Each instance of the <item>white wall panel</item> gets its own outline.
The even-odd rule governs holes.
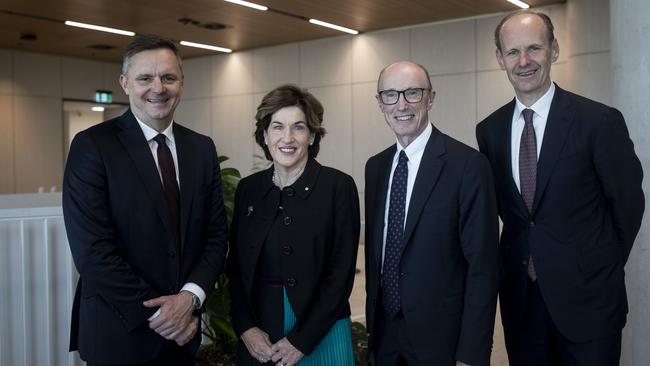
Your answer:
[[[321,142],[320,147],[320,151],[317,159],[321,164],[333,167],[351,175],[353,174],[353,151],[354,147],[353,140],[351,95],[353,86],[349,85],[317,88],[309,89],[323,105],[324,109],[324,122],[322,126],[326,128],[327,133]]]
[[[353,38],[352,80],[354,83],[365,82],[376,82],[379,72],[387,65],[397,61],[410,59],[410,30],[406,29],[362,34]]]
[[[5,194],[14,193],[15,183],[14,139],[14,124],[13,101],[13,96],[0,94],[0,132],[0,159],[0,173],[0,194]]]
[[[211,57],[212,63],[212,96],[238,95],[253,92],[253,51],[244,51],[226,55],[217,55]]]
[[[411,32],[411,46],[412,60],[426,67],[431,75],[472,72],[476,69],[475,20],[466,20],[464,21],[443,23],[413,28]]]
[[[264,92],[269,91],[278,86],[289,83],[300,84],[300,59],[299,44],[293,43],[284,45],[277,46],[259,49],[253,51],[253,80],[254,92]]]
[[[238,168],[243,176],[250,174],[253,166],[253,154],[254,150],[253,146],[254,142],[253,135],[255,127],[254,120],[255,108],[252,103],[252,95],[241,95],[239,96],[232,96],[214,97],[213,102],[213,138],[219,154],[228,156],[230,159],[224,165]]]
[[[61,97],[62,83],[62,79],[61,58],[56,56],[15,51],[13,53],[14,79],[14,93],[18,95],[46,96],[51,97]]]
[[[476,115],[475,74],[460,74],[432,77],[433,88],[437,93],[431,110],[429,116],[432,123],[440,130],[444,133],[468,145],[476,147],[475,133]]]
[[[54,186],[57,191],[61,190],[62,185],[64,144],[61,100],[57,98],[22,96],[16,96],[14,113],[16,122],[15,127],[15,168],[16,192],[36,192],[41,187],[48,192]]]
[[[200,57],[183,61],[184,85],[182,98],[187,99],[204,98],[212,95],[212,62],[211,57]]]
[[[352,36],[338,37],[300,43],[300,53],[301,71],[300,78],[302,87],[314,87],[345,84],[351,83],[352,79]]]
[[[477,122],[479,122],[488,116],[497,109],[511,100],[515,97],[514,92],[505,72],[500,70],[492,71],[477,72],[476,77],[476,88],[477,104],[476,108],[477,118]]]
[[[191,129],[197,132],[211,137],[213,132],[212,113],[212,98],[202,98],[200,99],[188,99],[182,100],[178,106],[174,116],[174,120],[186,127]]]
[[[121,73],[121,63],[108,63],[104,62],[102,65],[102,73],[103,77],[102,84],[102,90],[107,90],[112,92],[113,102],[128,103],[128,96],[124,92],[121,87],[119,82],[119,78]]]
[[[101,62],[91,61],[74,58],[62,58],[62,97],[69,99],[94,100],[96,90],[103,88],[103,67]]]
[[[476,20],[476,71],[489,70],[499,70],[500,67],[496,59],[496,46],[494,40],[494,30],[504,15],[497,15],[489,17],[483,17]]]

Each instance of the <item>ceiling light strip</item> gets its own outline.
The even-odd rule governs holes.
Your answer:
[[[186,41],[180,41],[180,44],[184,46],[192,47],[210,50],[227,53],[231,53],[232,49],[220,47],[204,44]]]
[[[343,32],[355,35],[359,33],[357,30],[352,29],[344,27],[334,24],[322,21],[315,19],[309,19],[310,23],[329,28],[337,30]]]
[[[521,8],[526,9],[530,8],[530,5],[529,5],[522,1],[518,0],[506,0],[509,2]]]
[[[255,9],[263,11],[267,11],[268,7],[250,2],[241,0],[224,0],[227,2]]]
[[[128,31],[112,28],[83,23],[72,21],[65,21],[64,23],[69,26],[79,27],[82,28],[111,33],[128,36],[135,36],[135,32]]]

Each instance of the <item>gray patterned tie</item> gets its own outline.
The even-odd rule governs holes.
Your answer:
[[[401,301],[399,289],[399,268],[400,256],[405,216],[405,205],[407,188],[408,168],[407,164],[408,158],[403,149],[399,155],[398,163],[394,171],[391,185],[387,229],[382,279],[383,297],[383,303],[384,309],[389,315],[393,316],[398,313],[401,307]]]
[[[529,212],[532,213],[534,199],[536,187],[537,159],[537,148],[536,137],[533,122],[534,111],[531,109],[524,109],[522,112],[525,124],[521,136],[519,156],[519,174],[521,194]],[[530,255],[528,263],[528,275],[532,281],[536,281],[536,274],[533,262],[532,255]]]

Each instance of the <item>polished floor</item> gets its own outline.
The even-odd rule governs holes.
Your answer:
[[[364,246],[360,244],[357,260],[357,268],[361,271],[356,274],[354,286],[350,301],[353,321],[365,322],[365,297],[364,256],[363,252]],[[491,359],[491,366],[507,366],[508,364],[507,354],[506,354],[502,328],[501,324],[500,315],[497,308],[497,318],[495,323],[494,338],[494,346]]]

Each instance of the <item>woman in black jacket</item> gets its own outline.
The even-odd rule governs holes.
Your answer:
[[[315,159],[325,130],[322,126],[323,107],[313,95],[293,85],[284,85],[266,94],[257,110],[255,138],[273,164],[270,168],[242,179],[237,188],[231,238],[228,270],[232,303],[232,317],[235,330],[240,339],[237,352],[237,365],[277,364],[286,366],[331,365],[354,365],[349,324],[350,309],[348,301],[353,285],[360,227],[358,193],[353,178],[333,168],[321,166]]]

